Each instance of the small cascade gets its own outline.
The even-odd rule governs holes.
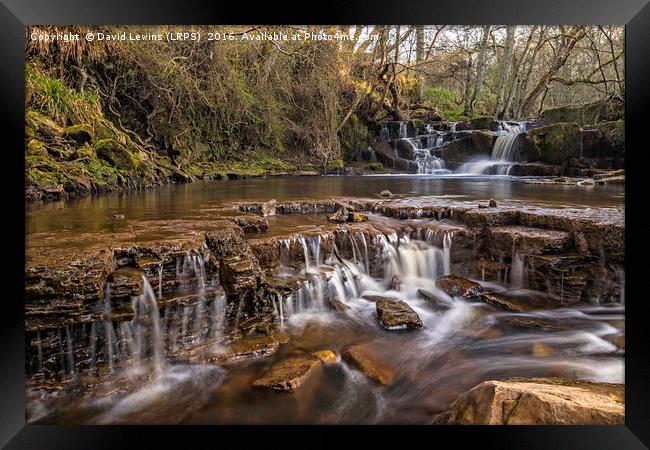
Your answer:
[[[104,294],[105,305],[104,318],[104,338],[106,346],[106,353],[105,358],[110,371],[113,372],[114,362],[113,342],[115,341],[113,325],[111,319],[111,304],[110,283],[106,283]]]
[[[407,126],[406,122],[400,122],[399,131],[399,138],[402,139],[407,138],[408,136],[407,130]]]
[[[155,294],[146,277],[142,276],[144,287],[144,291],[142,295],[133,298],[135,315],[131,324],[132,330],[135,330],[135,340],[137,344],[136,351],[139,355],[141,362],[144,356],[150,356],[152,360],[154,373],[159,376],[162,372],[164,352],[164,345],[160,321],[160,317]]]
[[[498,135],[494,144],[491,156],[491,160],[496,162],[509,164],[518,160],[518,149],[516,144],[518,135],[524,132],[526,127],[525,122],[509,122],[499,121],[500,133],[505,133]],[[507,175],[510,169],[509,165],[497,167],[497,175]]]
[[[516,250],[516,238],[517,237],[513,238],[513,242],[511,258],[511,270],[510,274],[511,286],[512,288],[517,289],[524,287],[525,279],[525,263],[524,256]]]

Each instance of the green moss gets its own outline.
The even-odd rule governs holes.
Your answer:
[[[344,168],[344,164],[343,160],[337,159],[336,160],[332,160],[327,163],[325,167],[326,171],[335,170],[340,170]]]
[[[93,136],[93,130],[91,126],[87,124],[77,124],[66,128],[63,133],[65,137],[72,139],[79,143],[92,142]]]
[[[575,123],[558,123],[532,129],[527,132],[525,146],[528,159],[534,161],[541,161],[548,164],[559,165],[567,165],[570,158],[574,158],[579,156],[580,148],[581,134],[579,126]]]
[[[384,165],[380,162],[370,162],[369,164],[368,162],[368,167],[371,171],[376,172],[384,172],[385,170]]]
[[[139,156],[128,151],[126,147],[112,139],[105,139],[96,142],[95,149],[98,157],[109,163],[119,169],[132,170],[138,167],[141,163],[141,159]]]
[[[47,156],[48,152],[43,143],[35,139],[31,139],[28,143],[26,149],[26,156],[33,156],[38,155]]]

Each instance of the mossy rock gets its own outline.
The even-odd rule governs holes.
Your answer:
[[[95,145],[95,149],[98,157],[109,163],[119,169],[132,170],[139,166],[140,162],[139,157],[129,152],[124,145],[121,144],[112,139],[99,140]]]
[[[385,170],[384,165],[380,162],[372,162],[368,163],[368,168],[373,172],[378,172],[376,173],[384,172]]]
[[[64,136],[80,144],[87,143],[91,143],[93,139],[93,130],[91,126],[87,124],[80,124],[67,127],[64,131]]]
[[[540,114],[540,121],[543,123],[568,122],[574,122],[582,126],[591,125],[602,122],[616,121],[623,118],[624,114],[624,106],[623,102],[617,99],[601,100],[589,104],[579,105],[571,105],[548,109],[544,111]]]
[[[76,150],[76,158],[79,159],[83,158],[96,159],[97,155],[94,148],[87,143],[85,143]]]
[[[26,156],[48,156],[48,152],[45,146],[42,142],[35,139],[31,139],[28,143],[26,149]]]
[[[63,127],[58,124],[53,120],[48,117],[33,110],[26,111],[26,125],[35,131],[34,132],[51,138],[55,138],[61,136],[64,130]]]
[[[532,129],[525,133],[524,144],[524,153],[526,154],[528,161],[540,161],[548,164],[559,165],[566,167],[570,159],[578,157],[580,152],[581,138],[580,127],[575,123],[558,123]]]
[[[335,160],[328,161],[325,167],[326,171],[339,171],[343,169],[344,168],[344,164],[343,160],[337,159]]]

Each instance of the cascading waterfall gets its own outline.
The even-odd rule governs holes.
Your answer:
[[[403,139],[408,137],[407,128],[406,122],[400,122],[399,134],[399,138]]]
[[[519,134],[525,132],[526,126],[525,122],[511,122],[499,121],[499,130],[492,150],[490,159],[483,158],[479,158],[460,165],[455,173],[471,175],[509,175],[511,167],[519,158],[518,154],[517,141]]]

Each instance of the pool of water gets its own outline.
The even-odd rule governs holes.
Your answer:
[[[273,198],[279,201],[304,198],[325,199],[336,197],[352,197],[377,198],[380,191],[387,189],[399,197],[433,196],[455,200],[486,201],[492,198],[498,201],[509,201],[556,208],[574,207],[621,207],[624,203],[624,187],[619,185],[586,187],[573,185],[533,184],[521,178],[502,176],[466,176],[395,175],[391,176],[338,176],[253,179],[230,181],[209,181],[178,185],[169,185],[146,191],[102,195],[74,200],[30,204],[26,208],[26,234],[50,231],[81,231],[85,232],[110,231],[114,222],[112,214],[124,214],[127,220],[184,219],[214,216],[216,209],[230,202],[239,200],[266,201]]]

